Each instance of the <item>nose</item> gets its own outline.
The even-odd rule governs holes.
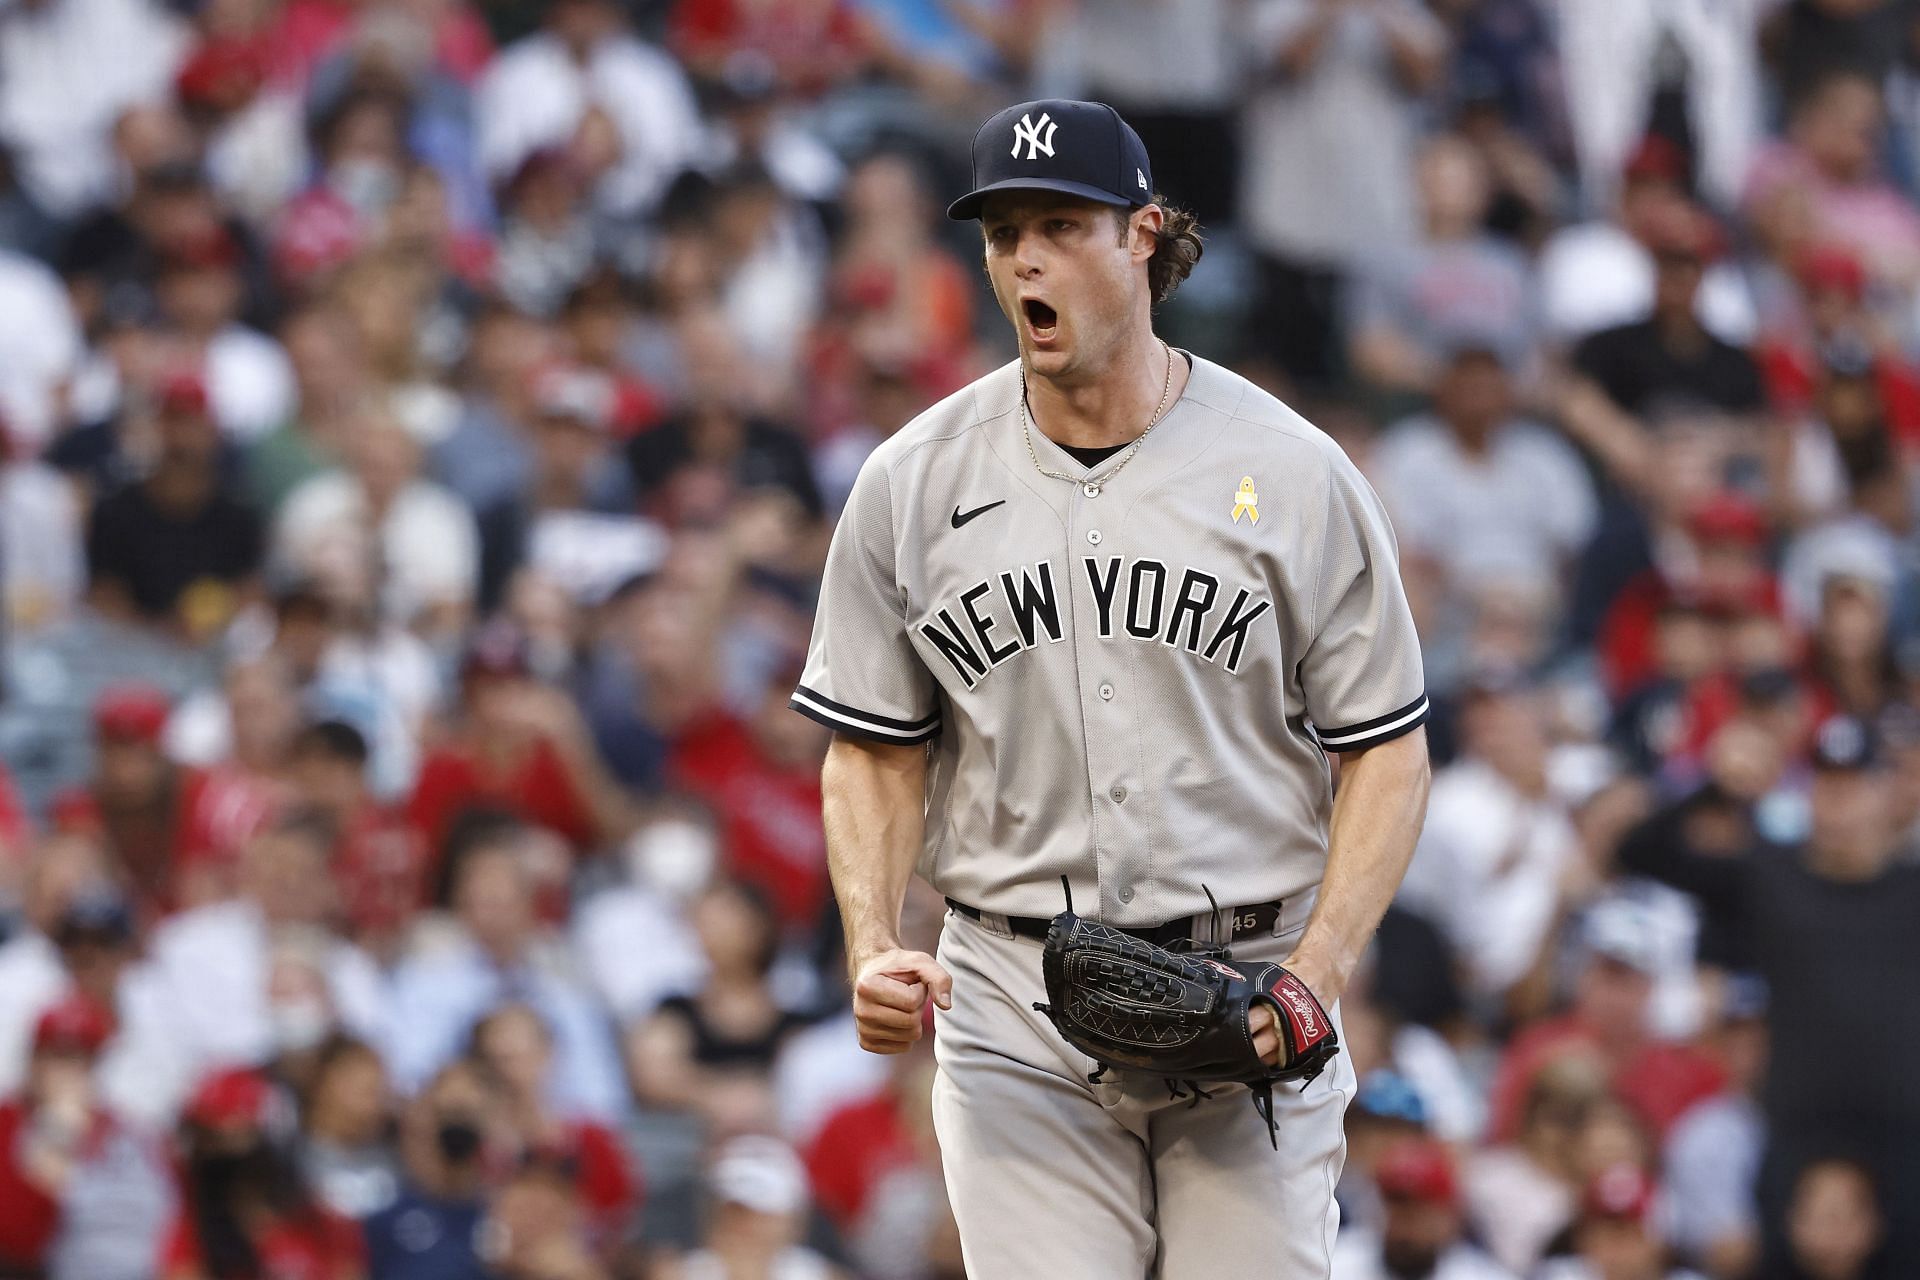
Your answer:
[[[1029,233],[1023,233],[1018,236],[1013,255],[1016,277],[1025,280],[1037,278],[1042,272],[1042,263],[1041,236]]]

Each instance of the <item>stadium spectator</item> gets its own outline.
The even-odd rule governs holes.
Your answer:
[[[322,1205],[307,1185],[282,1133],[276,1132],[276,1110],[285,1103],[266,1080],[253,1072],[234,1070],[213,1074],[197,1087],[185,1110],[181,1206],[160,1252],[158,1275],[164,1280],[264,1280],[283,1275],[313,1276],[318,1280],[359,1280],[366,1275],[364,1243],[359,1226]]]
[[[593,203],[608,216],[630,216],[648,211],[661,197],[675,174],[698,158],[702,129],[690,90],[678,65],[666,53],[626,32],[620,9],[606,0],[563,0],[547,8],[544,30],[508,45],[486,68],[474,92],[479,161],[495,180],[511,175],[533,153],[565,142],[593,112],[601,112],[612,127],[617,162],[595,187]]]
[[[472,1057],[496,1077],[505,1095],[506,1117],[522,1147],[522,1159],[534,1158],[573,1172],[574,1187],[589,1235],[602,1255],[610,1252],[623,1224],[637,1211],[641,1189],[618,1135],[602,1122],[558,1112],[551,1103],[553,1048],[552,1035],[538,1012],[526,1004],[508,1004],[490,1013],[472,1029]]]
[[[1666,137],[1651,133],[1640,140],[1623,165],[1610,215],[1556,229],[1541,248],[1538,265],[1541,312],[1549,336],[1556,345],[1571,346],[1596,331],[1638,321],[1653,309],[1657,263],[1652,250],[1671,211],[1687,199],[1687,157],[1677,144]],[[1726,342],[1737,343],[1753,336],[1756,305],[1738,264],[1723,260],[1708,264],[1695,302],[1703,326]]]
[[[1743,198],[1749,205],[1767,200],[1782,188],[1792,188],[1808,203],[1816,237],[1823,242],[1845,246],[1858,256],[1870,279],[1893,289],[1910,290],[1920,276],[1920,211],[1877,172],[1885,127],[1885,108],[1880,84],[1855,68],[1837,67],[1822,75],[1793,106],[1784,139],[1759,152],[1746,179]]]
[[[1786,1256],[1768,1264],[1761,1274],[1786,1280],[1868,1280],[1882,1261],[1885,1223],[1877,1186],[1869,1173],[1856,1163],[1843,1158],[1826,1158],[1812,1162],[1797,1175],[1788,1211]]]
[[[707,978],[695,993],[664,998],[650,1018],[631,1029],[627,1041],[628,1061],[636,1096],[646,1105],[692,1110],[711,1103],[729,1084],[747,1092],[764,1088],[784,1041],[807,1020],[779,1005],[768,980],[779,945],[778,924],[765,897],[740,884],[721,879],[691,903],[688,912],[707,963]]]
[[[173,1188],[164,1151],[113,1114],[102,1098],[91,1069],[112,1033],[112,1013],[89,996],[77,993],[49,1007],[36,1022],[24,1086],[19,1094],[0,1101],[0,1192],[8,1207],[0,1222],[0,1270],[58,1280],[140,1280],[150,1274],[154,1252],[173,1210]]]
[[[956,1228],[945,1195],[931,1113],[931,1089],[935,1068],[930,1034],[907,1052],[892,1058],[889,1087],[869,1099],[840,1107],[826,1121],[804,1153],[815,1202],[847,1243],[861,1274],[884,1280],[917,1280],[932,1271],[963,1275]]]
[[[1656,1034],[1648,1012],[1659,953],[1650,914],[1627,902],[1615,902],[1586,917],[1580,966],[1568,1012],[1534,1024],[1506,1048],[1491,1090],[1489,1137],[1507,1141],[1519,1132],[1533,1079],[1558,1057],[1597,1055],[1604,1067],[1611,1090],[1633,1110],[1635,1121],[1662,1135],[1687,1108],[1718,1092],[1724,1079],[1721,1067],[1691,1045],[1662,1041]]]
[[[396,1199],[390,1205],[369,1215],[363,1224],[368,1256],[368,1280],[478,1280],[487,1273],[479,1256],[485,1192],[490,1188],[488,1134],[497,1124],[498,1085],[491,1075],[467,1060],[456,1060],[441,1068],[415,1095],[400,1117],[398,1147],[402,1172]]]
[[[747,1136],[734,1139],[719,1149],[705,1183],[712,1208],[702,1245],[684,1256],[661,1263],[656,1272],[667,1280],[747,1280],[756,1276],[779,1277],[784,1280],[835,1280],[845,1274],[799,1242],[809,1202],[805,1168],[792,1150],[774,1138]]]
[[[1821,1069],[1808,1054],[1809,1036],[1867,1037],[1884,1048],[1871,1055],[1875,1064],[1895,1061],[1920,1035],[1920,1028],[1894,1011],[1860,1007],[1868,970],[1914,963],[1915,937],[1905,924],[1920,892],[1920,868],[1897,862],[1891,772],[1868,724],[1838,716],[1821,726],[1814,748],[1807,840],[1799,849],[1750,848],[1728,857],[1655,840],[1628,840],[1620,850],[1624,867],[1672,884],[1700,899],[1704,911],[1718,918],[1767,983],[1770,1061],[1761,1103],[1767,1120],[1768,1150],[1761,1178],[1763,1221],[1782,1221],[1790,1182],[1800,1167],[1835,1144],[1857,1144],[1887,1198],[1886,1253],[1896,1272],[1919,1242],[1906,1188],[1916,1185],[1914,1116],[1909,1089],[1882,1067],[1858,1073],[1842,1097],[1809,1084]],[[1784,936],[1796,938],[1801,962],[1785,965],[1770,940]]]
[[[438,485],[420,476],[421,448],[408,427],[391,412],[365,412],[350,426],[345,445],[346,468],[316,474],[290,493],[276,516],[273,558],[290,576],[315,577],[346,557],[380,563],[379,604],[383,618],[443,642],[459,633],[469,619],[479,582],[479,548],[473,513]]]
[[[441,849],[455,821],[465,809],[498,807],[561,838],[577,853],[589,852],[624,832],[630,821],[626,800],[601,767],[573,701],[534,679],[525,637],[510,623],[498,622],[477,634],[462,664],[463,715],[444,744],[426,757],[407,811],[410,819],[433,848]]]
[[[1509,369],[1525,372],[1537,338],[1538,317],[1533,277],[1524,256],[1486,231],[1490,178],[1478,154],[1461,138],[1441,134],[1426,142],[1418,159],[1421,233],[1405,247],[1393,246],[1358,266],[1348,326],[1351,335],[1348,361],[1356,377],[1378,391],[1400,395],[1432,392],[1465,333]]]
[[[1560,886],[1578,855],[1578,838],[1565,804],[1549,789],[1542,694],[1525,686],[1517,673],[1481,673],[1471,678],[1461,709],[1461,754],[1436,774],[1429,805],[1429,816],[1400,901],[1435,925],[1447,939],[1473,999],[1495,1009],[1534,966],[1558,914]]]
[[[1509,1280],[1512,1274],[1463,1238],[1464,1221],[1452,1155],[1444,1145],[1428,1138],[1408,1137],[1382,1151],[1373,1173],[1385,1211],[1379,1232],[1360,1230],[1342,1234],[1334,1250],[1331,1274],[1337,1280],[1390,1280],[1395,1277],[1427,1276],[1437,1280]]]
[[[165,626],[189,640],[205,640],[226,625],[255,591],[263,552],[260,520],[223,473],[220,434],[210,412],[207,386],[199,373],[183,371],[169,375],[159,388],[153,423],[158,454],[149,477],[101,497],[86,532],[91,605],[109,615]]]
[[[1253,82],[1242,113],[1243,173],[1240,209],[1244,232],[1259,255],[1259,294],[1249,355],[1299,381],[1327,383],[1342,372],[1340,297],[1344,283],[1358,266],[1382,251],[1409,246],[1416,237],[1419,217],[1413,176],[1417,103],[1441,74],[1447,50],[1444,30],[1423,5],[1395,2],[1350,9],[1307,0],[1264,0],[1250,15],[1249,45],[1254,57]]]
[[[1493,334],[1462,330],[1436,337],[1432,411],[1397,422],[1374,446],[1369,470],[1392,514],[1406,555],[1438,569],[1442,592],[1465,599],[1496,585],[1551,597],[1593,530],[1597,512],[1592,486],[1577,454],[1556,434],[1517,414],[1510,351],[1502,352]]]
[[[1710,1042],[1728,1071],[1728,1085],[1722,1092],[1690,1109],[1676,1124],[1664,1144],[1663,1163],[1668,1223],[1666,1234],[1683,1257],[1692,1258],[1705,1274],[1718,1280],[1746,1275],[1758,1257],[1759,1229],[1752,1198],[1766,1136],[1756,1094],[1764,1078],[1766,1051],[1764,993],[1751,978],[1727,984],[1718,1022],[1710,1033]]]
[[[1582,1199],[1580,1215],[1572,1227],[1572,1255],[1548,1261],[1539,1271],[1540,1280],[1697,1280],[1696,1273],[1672,1267],[1654,1219],[1657,1187],[1644,1171],[1629,1162],[1605,1168],[1589,1182]]]
[[[336,906],[326,862],[329,846],[325,830],[308,817],[294,814],[252,838],[240,855],[237,895],[171,916],[152,932],[150,947],[151,979],[160,985],[171,1012],[171,1030],[181,1068],[192,1073],[233,1064],[264,1064],[291,1054],[309,1054],[335,1026],[381,1044],[389,1033],[388,984],[369,956],[330,931]],[[191,1085],[191,1074],[184,1080],[154,1079],[149,1086],[163,1096]]]
[[[390,1054],[397,1083],[404,1091],[417,1089],[461,1050],[479,1019],[511,995],[537,1009],[553,1035],[554,1067],[546,1100],[570,1113],[602,1120],[618,1120],[627,1110],[627,1095],[607,1020],[588,989],[573,975],[558,941],[536,918],[528,831],[514,822],[472,823],[463,841],[451,842],[445,874],[452,917],[441,935],[423,934],[394,970],[392,980],[394,1017]]]
[[[398,1169],[386,1139],[392,1107],[384,1065],[377,1051],[366,1043],[342,1036],[332,1036],[319,1043],[308,1086],[300,1100],[300,1171],[320,1201],[345,1218],[366,1219],[393,1205],[399,1194]]]

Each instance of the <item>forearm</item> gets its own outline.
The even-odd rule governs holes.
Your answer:
[[[1424,728],[1362,752],[1343,755],[1340,785],[1332,811],[1327,864],[1316,904],[1300,943],[1288,962],[1327,1004],[1340,996],[1392,900],[1409,865],[1424,819],[1430,778]]]
[[[843,924],[850,966],[857,968],[862,959],[898,946],[900,920],[906,889],[921,847],[925,798],[926,750],[923,746],[879,745],[837,736],[828,752],[822,776],[824,821],[830,873]]]

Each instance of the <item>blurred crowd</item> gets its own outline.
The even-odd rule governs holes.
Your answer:
[[[1161,188],[1202,217],[1208,255],[1159,320],[1165,335],[1274,389],[1350,451],[1392,510],[1427,655],[1436,774],[1426,834],[1343,1019],[1357,1068],[1337,1280],[1903,1280],[1920,1274],[1920,866],[1920,471],[1920,5],[1885,0],[0,0],[0,1277],[54,1280],[943,1280],[964,1275],[928,1117],[929,1050],[872,1058],[854,1045],[818,813],[825,730],[787,709],[831,523],[866,453],[915,414],[1013,353],[979,273],[977,230],[941,219],[978,119],[1043,91],[1111,101],[1145,137]],[[907,944],[932,949],[942,904],[915,889]]]

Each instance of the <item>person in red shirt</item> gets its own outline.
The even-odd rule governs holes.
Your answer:
[[[1663,674],[1658,630],[1663,613],[1679,605],[1721,617],[1757,612],[1777,614],[1781,608],[1779,585],[1768,568],[1766,553],[1769,530],[1765,514],[1754,503],[1729,492],[1708,498],[1688,513],[1683,528],[1687,554],[1673,557],[1675,564],[1647,569],[1627,583],[1608,608],[1596,640],[1602,676],[1611,695],[1618,701]]]
[[[831,1114],[802,1154],[816,1201],[865,1272],[895,1274],[900,1257],[919,1256],[951,1262],[951,1274],[963,1274],[957,1255],[958,1238],[945,1197],[939,1153],[932,1126],[930,1089],[935,1069],[931,1005],[925,1015],[929,1032],[907,1052],[893,1058],[887,1088],[869,1098],[848,1103]]]
[[[429,844],[437,861],[454,819],[470,809],[498,808],[563,838],[577,855],[624,834],[632,822],[627,797],[605,772],[578,711],[563,691],[543,685],[532,676],[524,636],[511,624],[497,623],[480,630],[461,669],[464,714],[447,740],[424,759],[408,811],[409,819]]]
[[[202,1083],[187,1106],[184,1121],[186,1156],[181,1210],[162,1249],[158,1280],[366,1280],[365,1250],[359,1227],[322,1206],[308,1188],[290,1151],[270,1134],[270,1118],[280,1101],[265,1078],[252,1071],[230,1070],[215,1074]]]
[[[115,1032],[109,1006],[82,994],[72,994],[45,1009],[36,1021],[25,1087],[18,1096],[0,1103],[0,1275],[78,1277],[88,1280],[123,1280],[146,1275],[155,1244],[172,1210],[172,1178],[159,1146],[119,1121],[101,1100],[94,1064]]]
[[[1842,350],[1854,350],[1883,402],[1888,427],[1903,448],[1920,447],[1920,370],[1906,357],[1888,326],[1874,316],[1868,304],[1868,278],[1865,265],[1851,249],[1837,244],[1815,244],[1802,253],[1793,266],[1803,305],[1797,323],[1762,338],[1754,353],[1771,403],[1781,413],[1798,414],[1813,409],[1823,378],[1823,355]]]
[[[353,939],[375,955],[392,958],[413,918],[426,902],[429,855],[424,839],[403,813],[377,803],[365,778],[370,746],[357,728],[341,720],[325,720],[305,725],[295,737],[290,754],[290,777],[301,806],[325,820],[336,839],[330,865]]]
[[[111,1017],[94,1001],[76,997],[49,1007],[36,1022],[28,1076],[23,1094],[0,1103],[0,1246],[0,1274],[36,1274],[45,1262],[60,1222],[60,1189],[79,1149],[93,1144],[103,1118],[93,1103],[88,1078],[95,1058],[111,1035]]]
[[[821,822],[820,771],[829,735],[824,728],[788,709],[784,692],[791,683],[774,679],[754,720],[747,724],[716,708],[690,722],[677,736],[668,763],[668,776],[678,790],[704,801],[720,819],[729,875],[755,887],[771,901],[784,929],[803,932],[816,926],[828,892],[826,851]]]
[[[1648,1013],[1657,961],[1647,923],[1625,904],[1609,904],[1588,916],[1585,960],[1576,985],[1572,1008],[1565,1015],[1535,1024],[1514,1038],[1500,1061],[1490,1099],[1489,1141],[1511,1143],[1519,1133],[1524,1105],[1533,1080],[1546,1066],[1569,1054],[1596,1053],[1604,1063],[1612,1090],[1656,1136],[1661,1136],[1688,1107],[1719,1092],[1726,1080],[1724,1068],[1708,1054],[1688,1045],[1655,1040],[1649,1030]]]
[[[288,747],[299,722],[298,702],[289,667],[275,656],[233,664],[222,681],[229,743],[225,757],[205,767],[183,771],[181,822],[171,889],[176,906],[188,908],[228,897],[236,890],[242,849],[285,811],[290,795],[284,777]]]
[[[492,1012],[475,1026],[472,1038],[473,1057],[493,1071],[509,1096],[507,1106],[525,1149],[523,1153],[569,1171],[592,1238],[606,1254],[621,1242],[623,1230],[638,1211],[641,1190],[619,1136],[607,1126],[589,1118],[559,1115],[546,1100],[553,1053],[552,1036],[538,1012],[526,1004],[508,1004]]]

